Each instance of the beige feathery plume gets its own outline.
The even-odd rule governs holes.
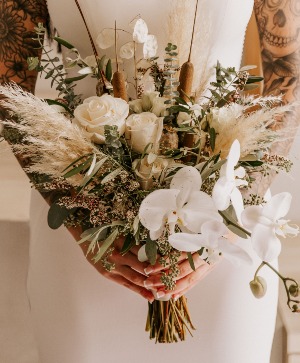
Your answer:
[[[191,59],[194,66],[193,92],[195,96],[196,101],[201,97],[208,85],[211,77],[214,71],[210,64],[211,44],[210,39],[212,26],[211,21],[205,8],[207,4],[200,2],[198,8]],[[168,25],[168,36],[171,42],[177,45],[179,52],[178,56],[179,60],[179,64],[183,64],[188,58],[192,33],[196,1],[186,0],[173,0]]]
[[[82,130],[75,125],[67,118],[45,102],[31,94],[24,91],[15,84],[0,86],[0,94],[5,98],[1,100],[0,105],[10,110],[18,118],[18,122],[6,120],[1,122],[6,126],[20,131],[25,137],[22,142],[12,146],[15,153],[19,153],[31,160],[31,164],[28,168],[28,172],[44,173],[55,178],[62,176],[62,171],[75,160],[84,155],[89,154],[96,154],[98,160],[100,160],[105,156],[85,138]],[[68,179],[69,182],[75,186],[80,184],[81,178],[76,176]]]
[[[268,148],[276,141],[286,139],[286,133],[284,130],[280,131],[273,131],[270,127],[274,122],[285,113],[291,111],[294,106],[290,105],[279,106],[271,108],[270,106],[279,102],[280,98],[271,96],[266,98],[260,97],[255,99],[247,98],[247,105],[232,104],[219,110],[217,115],[214,116],[213,126],[217,132],[215,144],[215,153],[221,152],[221,157],[225,159],[235,138],[239,140],[241,147],[241,158],[254,153],[259,149]],[[259,104],[262,108],[256,111],[248,113],[246,109]]]

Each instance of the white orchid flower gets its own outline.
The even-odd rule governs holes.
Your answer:
[[[259,257],[264,261],[270,262],[279,256],[281,249],[281,243],[279,239],[276,235],[283,237],[290,236],[297,236],[299,232],[299,226],[293,227],[288,224],[288,220],[280,219],[288,213],[290,206],[292,197],[290,193],[285,192],[274,195],[264,206],[250,206],[245,209],[242,214],[242,220],[244,227],[251,231],[251,237],[253,248]]]
[[[200,250],[203,246],[206,249],[208,261],[211,263],[215,262],[223,256],[226,259],[235,264],[242,262],[240,261],[251,263],[252,261],[248,253],[236,244],[232,242],[224,236],[231,234],[227,228],[221,221],[211,220],[204,223],[201,227],[201,234],[181,233],[176,233],[169,236],[169,242],[172,246],[174,248],[180,251],[193,252]]]
[[[242,195],[238,187],[248,185],[247,181],[243,180],[245,176],[245,169],[242,167],[235,169],[240,157],[240,144],[238,140],[235,140],[232,145],[229,152],[226,163],[221,167],[220,172],[220,177],[216,183],[213,190],[212,197],[217,208],[221,211],[226,210],[229,206],[231,201],[237,215],[239,222],[241,222],[240,216],[244,208]]]
[[[171,234],[175,232],[176,225],[181,231],[199,233],[201,229],[202,224],[210,220],[222,220],[213,202],[212,198],[205,193],[200,191],[202,180],[199,172],[195,167],[187,166],[179,170],[174,176],[171,182],[170,189],[164,189],[156,190],[148,195],[141,204],[139,212],[140,223],[150,231],[150,238],[154,240],[158,239],[163,233],[167,224]]]
[[[137,42],[138,43],[143,43],[147,40],[148,32],[148,27],[146,23],[143,19],[139,18],[135,18],[129,25],[133,30],[133,41]]]

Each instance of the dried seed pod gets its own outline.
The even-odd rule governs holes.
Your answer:
[[[119,98],[121,98],[127,102],[128,101],[126,87],[124,75],[122,72],[118,71],[116,71],[113,76],[112,82],[113,88],[114,97]]]
[[[160,141],[160,149],[162,153],[170,149],[176,149],[178,148],[179,140],[177,132],[175,129],[169,126],[165,126]]]
[[[190,101],[187,98],[191,96],[192,90],[193,79],[194,71],[194,67],[192,63],[188,61],[182,65],[180,72],[179,80],[180,84],[179,83],[178,89],[181,98],[183,98],[186,102]]]

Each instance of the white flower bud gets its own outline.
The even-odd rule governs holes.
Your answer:
[[[256,276],[249,284],[252,292],[255,297],[258,298],[258,299],[263,297],[266,293],[267,289],[267,285],[266,281],[263,277],[259,276]]]

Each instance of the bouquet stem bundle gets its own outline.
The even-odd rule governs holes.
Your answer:
[[[187,305],[187,301],[184,295],[177,300],[161,301],[155,300],[152,304],[148,303],[148,313],[146,325],[146,331],[150,333],[150,339],[155,339],[156,342],[161,343],[169,343],[178,342],[178,340],[184,341],[186,336],[186,330],[192,335],[191,330],[196,330],[192,323]]]

